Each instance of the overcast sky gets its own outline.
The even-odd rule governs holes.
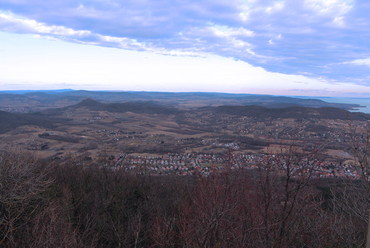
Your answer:
[[[280,1],[264,0],[35,0],[0,0],[0,90],[27,89],[56,89],[65,88],[95,90],[176,91],[199,91],[288,95],[338,96],[370,96],[370,0],[284,0]]]

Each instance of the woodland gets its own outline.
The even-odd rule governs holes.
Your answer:
[[[315,179],[311,177],[314,166],[308,161],[315,158],[315,152],[300,154],[296,153],[293,147],[281,154],[272,155],[254,170],[231,170],[228,165],[229,159],[225,158],[225,170],[204,176],[200,174],[185,176],[155,176],[145,173],[145,169],[133,172],[106,167],[102,167],[78,157],[71,157],[62,161],[38,159],[31,154],[4,150],[0,152],[0,239],[0,245],[4,247],[365,247],[368,221],[369,189],[368,164],[365,160],[363,147],[358,146],[358,151],[363,174],[360,180],[338,179]],[[307,162],[299,176],[293,171],[293,165],[303,161]]]

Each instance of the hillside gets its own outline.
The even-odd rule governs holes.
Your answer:
[[[54,127],[57,122],[55,121],[57,120],[50,119],[43,117],[38,116],[29,114],[18,114],[1,111],[0,112],[0,133],[4,133],[14,129],[20,126],[29,125],[33,125],[46,128],[50,128]]]
[[[165,114],[167,115],[176,114],[180,111],[173,107],[168,107],[164,105],[151,101],[128,102],[122,103],[110,103],[106,104],[98,102],[89,98],[77,104],[68,107],[74,109],[85,107],[90,110],[99,111],[103,111],[120,113],[131,112],[136,113],[159,114]]]
[[[307,118],[328,119],[351,120],[366,120],[370,119],[370,115],[359,112],[350,112],[346,110],[337,108],[326,107],[320,108],[298,107],[291,107],[275,109],[252,105],[253,106],[221,106],[214,108],[203,108],[210,110],[216,114],[228,114],[240,116],[245,116],[264,119],[266,118],[270,118],[274,119],[279,118],[294,118],[298,119]]]

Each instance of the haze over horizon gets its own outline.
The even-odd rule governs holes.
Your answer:
[[[122,1],[114,0],[60,1],[25,1],[3,0],[0,5],[0,90],[59,89],[64,88],[94,90],[189,92],[216,92],[302,96],[335,96],[370,97],[370,74],[369,19],[370,3],[364,0],[311,0],[297,1],[291,0],[273,1],[269,0],[165,1]]]

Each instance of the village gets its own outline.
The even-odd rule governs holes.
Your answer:
[[[280,169],[282,173],[286,168],[284,158],[275,159],[276,155],[258,154],[250,155],[234,154],[230,153],[225,155],[203,154],[198,155],[187,153],[185,154],[167,154],[159,157],[125,155],[111,156],[109,162],[104,165],[117,170],[135,171],[139,173],[144,173],[152,175],[193,175],[198,174],[207,175],[216,171],[224,171],[228,169],[232,170],[241,169],[266,169],[266,165]],[[358,179],[360,176],[356,170],[356,167],[352,164],[346,164],[321,161],[317,159],[313,159],[313,161],[308,161],[307,158],[304,158],[297,164],[292,163],[290,169],[292,176],[297,177],[309,175],[314,178],[341,178]]]

